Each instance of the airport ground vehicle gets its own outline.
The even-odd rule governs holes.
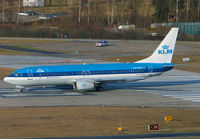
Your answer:
[[[96,47],[101,47],[108,46],[108,42],[109,41],[104,40],[100,41],[96,43]]]
[[[25,13],[21,12],[23,13],[18,13],[18,15],[26,16],[30,15],[28,13],[24,12]]]
[[[34,11],[28,11],[26,12],[22,13],[24,12],[20,13],[17,14],[27,16],[35,15],[39,15],[39,13],[37,13]]]
[[[48,19],[48,17],[44,15],[40,15],[39,18],[40,19],[44,20],[47,19]]]

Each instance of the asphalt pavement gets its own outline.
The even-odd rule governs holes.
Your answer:
[[[147,138],[145,139],[154,138],[174,138],[179,139],[177,138],[193,137],[200,137],[200,132],[187,132],[185,133],[165,133],[155,134],[157,133],[153,134],[144,134],[128,135],[123,135],[107,136],[98,136],[82,137],[64,137],[48,138],[27,138],[29,139],[134,139]],[[25,139],[26,139],[26,138],[22,138]]]
[[[87,92],[75,92],[71,86],[50,86],[45,88],[39,87],[26,88],[26,93],[20,93],[18,89],[13,86],[0,81],[0,107],[24,107],[31,106],[35,107],[46,106],[102,106],[100,105],[109,106],[132,106],[139,107],[143,106],[150,107],[177,107],[194,108],[199,109],[200,99],[200,78],[199,74],[194,73],[175,70],[172,70],[160,76],[154,77],[136,82],[126,82],[122,83],[108,84],[104,85],[104,91],[100,92],[96,92],[95,90]]]

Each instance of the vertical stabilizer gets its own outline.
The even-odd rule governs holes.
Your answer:
[[[179,28],[172,28],[160,44],[154,52],[150,57],[144,59],[137,62],[135,63],[171,63],[173,54],[174,53],[175,45],[178,33]]]

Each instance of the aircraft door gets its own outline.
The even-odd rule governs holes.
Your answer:
[[[153,69],[152,65],[149,65],[148,68],[150,75],[153,73]]]
[[[41,85],[45,84],[45,83],[49,81],[45,79],[47,78],[44,76],[44,69],[40,68],[39,67],[36,71],[36,74],[38,78],[37,79],[37,83]],[[48,71],[48,69],[45,70]]]
[[[33,73],[32,69],[28,69],[27,72],[28,81],[29,80],[33,80]]]

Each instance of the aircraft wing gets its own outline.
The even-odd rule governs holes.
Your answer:
[[[94,80],[94,82],[98,84],[99,83],[105,83],[118,82],[131,81],[136,81],[145,79],[145,77],[135,77],[133,78],[113,78],[115,79],[111,78],[107,78]]]
[[[135,81],[145,79],[144,77],[136,77],[134,78],[114,78],[116,79],[111,78],[97,79],[86,78],[82,79],[78,79],[73,81],[73,85],[74,89],[80,90],[84,90],[96,88],[94,87],[99,84],[112,83],[116,82],[131,81]]]

